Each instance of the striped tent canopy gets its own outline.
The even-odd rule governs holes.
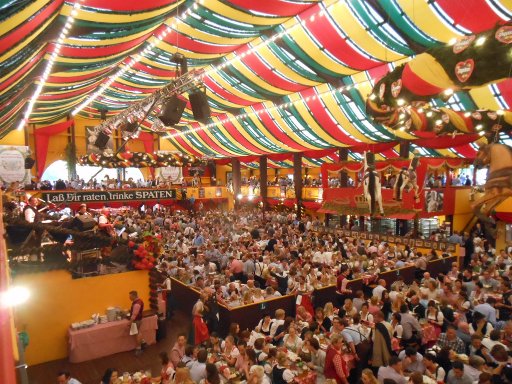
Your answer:
[[[99,118],[101,109],[113,116],[175,79],[177,67],[171,60],[175,53],[184,54],[189,69],[205,69],[204,83],[212,115],[205,124],[195,121],[189,103],[178,126],[168,128],[162,135],[181,151],[199,157],[243,157],[247,166],[254,166],[257,155],[305,152],[304,165],[313,167],[339,160],[334,148],[349,147],[350,158],[359,159],[365,145],[385,143],[377,158],[398,157],[398,143],[407,139],[423,155],[473,157],[479,136],[467,135],[441,143],[401,131],[391,131],[369,119],[365,112],[365,102],[375,83],[387,73],[417,55],[450,42],[455,38],[488,30],[512,17],[512,0],[367,0],[150,0],[6,0],[0,7],[0,137],[27,123],[49,124],[71,115]],[[470,90],[457,92],[447,101],[432,99],[432,105],[466,111],[481,109],[508,110],[512,102],[512,83],[511,79]],[[270,159],[270,166],[290,166],[290,157]],[[156,117],[150,115],[142,124],[149,131]]]

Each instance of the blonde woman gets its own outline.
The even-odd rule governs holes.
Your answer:
[[[248,384],[271,384],[270,380],[267,375],[265,375],[264,367],[259,365],[254,365],[250,368],[249,373],[249,377],[247,381]]]
[[[324,316],[328,318],[332,321],[337,312],[337,311],[334,307],[333,303],[331,302],[327,302],[324,307]]]
[[[379,384],[378,380],[377,379],[374,375],[372,371],[369,369],[367,368],[362,371],[361,380],[363,384]]]
[[[176,370],[175,377],[173,381],[171,382],[174,384],[195,384],[193,380],[191,379],[190,372],[188,367],[178,367]]]
[[[400,309],[403,304],[406,304],[404,298],[403,294],[397,294],[396,298],[392,303],[392,312],[400,312]]]

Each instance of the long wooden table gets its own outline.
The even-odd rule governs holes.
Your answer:
[[[121,352],[129,351],[135,349],[137,345],[136,337],[129,334],[130,326],[130,321],[126,320],[115,321],[96,325],[89,328],[75,330],[69,329],[68,333],[69,343],[69,362],[76,363],[91,360]],[[157,318],[156,314],[148,317],[143,317],[139,331],[142,335],[143,339],[149,345],[156,343],[156,331],[158,327]]]
[[[234,307],[226,307],[220,304],[220,320],[219,329],[221,336],[225,336],[231,323],[238,323],[241,330],[248,329],[253,329],[261,319],[266,312],[273,316],[276,309],[284,309],[287,315],[291,316],[295,316],[295,307],[296,295],[287,295],[274,298],[262,302]],[[172,279],[172,294],[178,309],[179,309],[190,315],[195,302],[199,299],[199,291],[175,279]],[[384,272],[379,274],[379,278],[385,279],[388,287],[396,280],[398,276],[403,276],[405,283],[411,283],[414,279],[415,267],[411,266],[405,267]],[[336,305],[336,288],[334,285],[315,290],[313,294],[314,302],[315,307],[322,307],[328,302],[332,302]],[[457,256],[450,256],[448,257],[432,261],[427,264],[427,271],[435,278],[440,273],[445,273],[449,271],[453,262],[457,262]],[[363,289],[363,279],[359,278],[348,282],[347,288],[355,292]]]

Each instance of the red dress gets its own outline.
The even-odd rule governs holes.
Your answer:
[[[340,352],[333,348],[334,347],[329,346],[327,350],[324,368],[324,372],[325,378],[335,379],[337,384],[342,384],[343,382],[340,376],[340,373],[344,378],[348,377],[348,370],[346,364]],[[336,365],[341,365],[341,367],[339,366]]]
[[[303,286],[304,290],[303,288],[302,290],[300,284],[298,288],[298,293],[301,297],[301,302],[300,304],[296,304],[296,310],[298,306],[303,306],[307,312],[308,312],[314,317],[315,314],[311,298],[311,293],[307,291],[307,287]]]
[[[208,328],[202,317],[199,315],[194,315],[193,321],[194,339],[194,345],[198,345],[209,339],[209,333]]]

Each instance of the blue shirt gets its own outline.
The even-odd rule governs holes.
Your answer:
[[[486,319],[494,326],[496,323],[496,311],[494,307],[487,303],[483,303],[478,305],[474,307],[474,310],[484,315],[485,315]]]

